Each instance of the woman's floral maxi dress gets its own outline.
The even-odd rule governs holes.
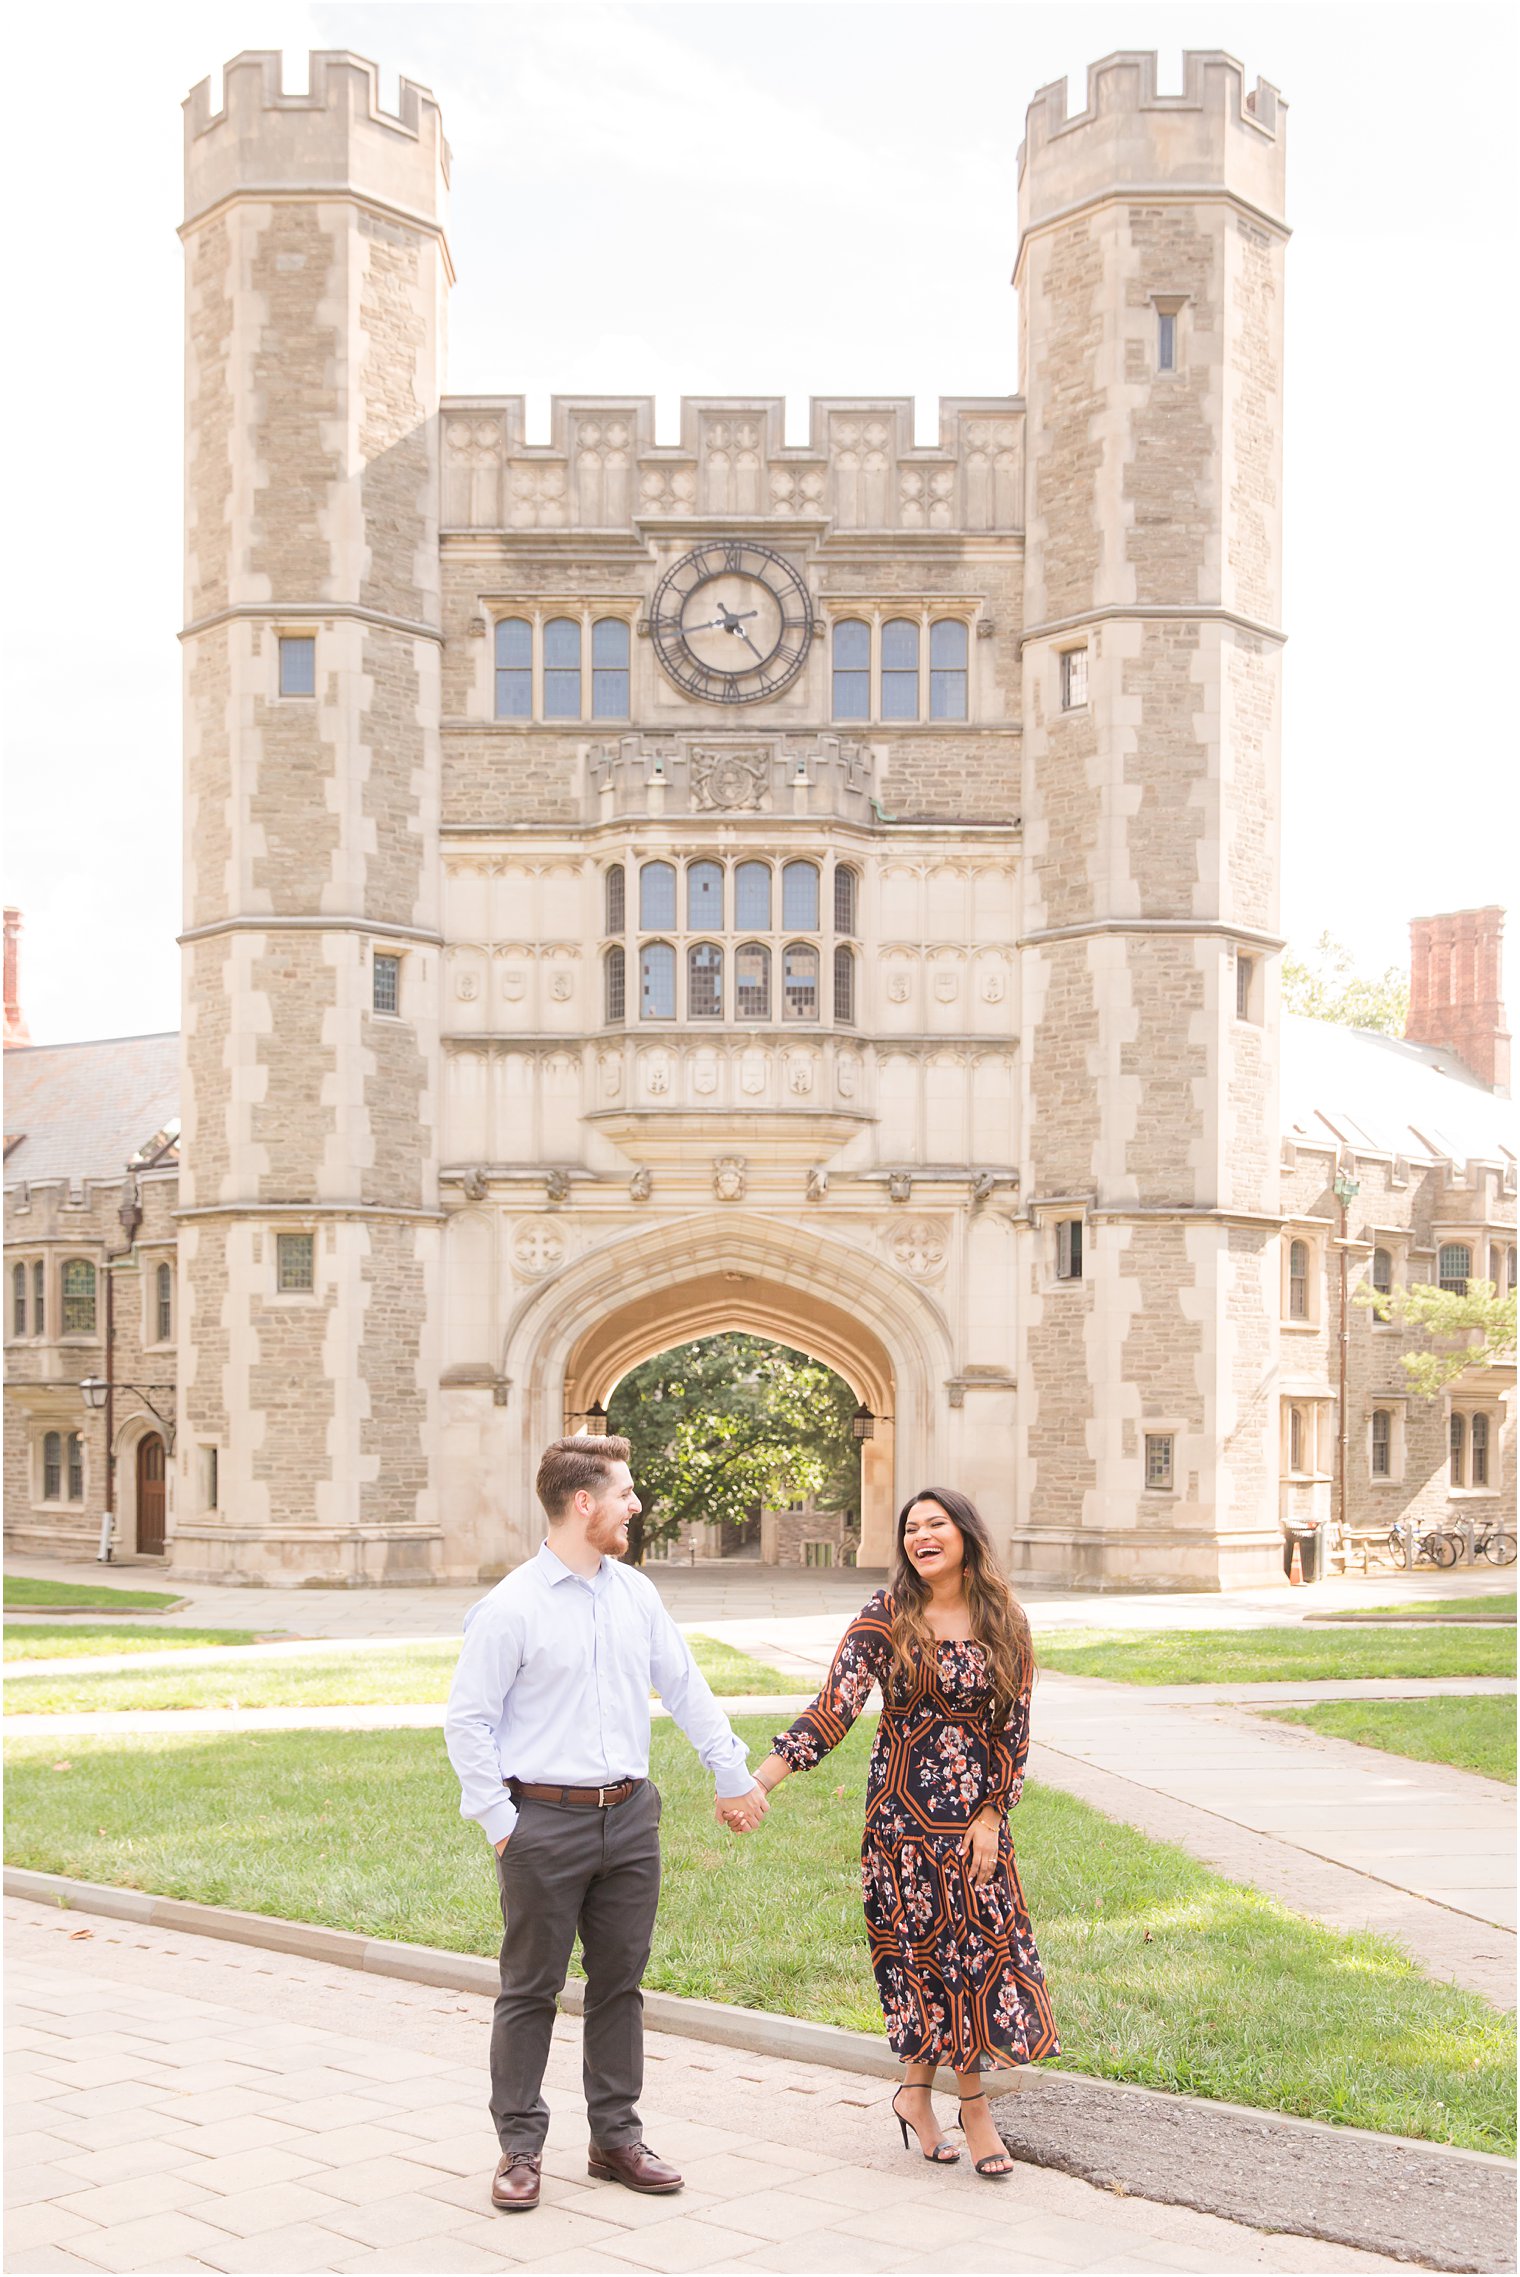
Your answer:
[[[997,1866],[986,1890],[976,1890],[961,1846],[970,1818],[988,1802],[1005,1814],[1020,1797],[1029,1741],[1029,1694],[1018,1699],[1004,1729],[993,1725],[984,1650],[974,1642],[938,1643],[932,1670],[920,1668],[910,1686],[891,1662],[891,1598],[882,1590],[851,1623],[814,1705],[774,1742],[775,1753],[794,1770],[812,1769],[839,1744],[880,1682],[884,1704],[869,1767],[862,1851],[863,1900],[872,1961],[891,2049],[906,2064],[941,2063],[965,2072],[1038,2060],[1061,2052],[1004,1815],[1000,1824]]]

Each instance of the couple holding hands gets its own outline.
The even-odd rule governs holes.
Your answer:
[[[621,1561],[638,1503],[624,1438],[572,1436],[553,1443],[536,1476],[549,1531],[541,1549],[470,1610],[444,1728],[466,1815],[480,1824],[495,1849],[504,1928],[491,2046],[491,2112],[501,2149],[490,2197],[501,2211],[536,2207],[549,2111],[541,2092],[557,2001],[579,1933],[585,1970],[583,2058],[591,2176],[650,2194],[678,2192],[683,2177],[644,2143],[636,2106],[643,2079],[641,1978],[650,1952],[660,1887],[660,1796],[648,1778],[651,1691],[656,1692],[716,1782],[716,1816],[737,1833],[756,1829],[786,1777],[815,1767],[845,1736],[878,1684],[884,1702],[867,1778],[862,1874],[865,1920],[889,2044],[906,2069],[891,2109],[927,2160],[949,2165],[961,2155],[936,2124],[930,2086],[941,2065],[957,2074],[961,2125],[978,2174],[1000,2180],[1012,2169],[979,2083],[983,2071],[1057,2055],[1059,2045],[1015,1865],[1006,1819],[1023,1785],[1033,1664],[1028,1622],[998,1570],[984,1523],[969,1499],[948,1489],[922,1490],[898,1515],[894,1574],[848,1627],[819,1695],[755,1772],[649,1578]]]

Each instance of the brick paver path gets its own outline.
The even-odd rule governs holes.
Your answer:
[[[900,2150],[882,2084],[652,2034],[644,2111],[650,2142],[683,2165],[688,2187],[677,2200],[643,2199],[586,2178],[577,2025],[560,2020],[548,2088],[554,2108],[543,2207],[531,2216],[497,2216],[486,2198],[495,2145],[483,2107],[489,2002],[192,1937],[66,1915],[7,1900],[9,2271],[465,2272],[914,2271],[1359,2272],[1411,2266],[1309,2239],[1265,2234],[1185,2209],[1110,2194],[1047,2170],[1021,2166],[1006,2185],[982,2183],[965,2168],[933,2171]]]

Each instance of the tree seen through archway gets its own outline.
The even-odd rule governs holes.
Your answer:
[[[630,1529],[628,1562],[640,1564],[650,1545],[676,1537],[687,1523],[722,1524],[728,1543],[747,1538],[762,1509],[805,1501],[860,1514],[860,1450],[849,1429],[858,1396],[835,1372],[800,1352],[754,1335],[735,1332],[701,1338],[648,1359],[621,1379],[609,1403],[606,1429],[632,1442],[632,1471],[644,1510]]]

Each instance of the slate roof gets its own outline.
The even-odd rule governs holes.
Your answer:
[[[179,1035],[169,1033],[60,1045],[13,1048],[4,1054],[5,1182],[119,1178],[130,1159],[179,1115]]]
[[[1285,1138],[1425,1160],[1443,1157],[1460,1165],[1472,1158],[1497,1163],[1516,1155],[1515,1103],[1485,1088],[1448,1050],[1285,1012],[1281,1040],[1281,1124]]]

